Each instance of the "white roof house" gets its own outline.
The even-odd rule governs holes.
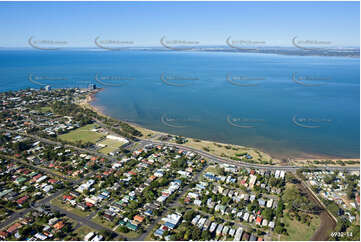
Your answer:
[[[243,228],[239,227],[236,232],[234,239],[234,241],[240,241],[243,233]]]
[[[265,205],[269,208],[271,208],[273,203],[273,199],[271,199],[267,201],[267,205]]]
[[[245,213],[243,216],[243,220],[247,222],[248,222],[249,217],[249,213]]]
[[[198,222],[197,226],[200,228],[202,228],[207,219],[205,218],[201,218]]]
[[[222,233],[223,228],[223,224],[219,224],[217,228],[216,233],[218,235]]]
[[[197,216],[193,218],[191,223],[194,225],[196,225],[199,219],[200,219],[200,215],[197,215]]]
[[[222,235],[227,235],[229,230],[229,227],[228,226],[224,226],[223,230],[222,231]]]
[[[201,206],[202,202],[201,200],[196,199],[195,201],[194,199],[194,204],[198,206]]]
[[[93,232],[89,232],[86,236],[85,234],[84,241],[88,241],[96,234]]]
[[[209,232],[213,233],[216,228],[218,224],[214,222],[213,222],[210,227]]]

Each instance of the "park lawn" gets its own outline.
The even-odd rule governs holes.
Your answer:
[[[341,165],[345,167],[353,167],[358,165],[360,161],[360,159],[317,159],[293,159],[292,161],[294,165],[303,166],[313,166],[311,165],[320,166],[339,166]],[[342,164],[337,161],[341,161],[345,163]],[[349,164],[345,162],[353,162]]]
[[[97,126],[94,124],[89,124],[71,131],[68,133],[60,135],[59,138],[64,141],[73,142],[77,142],[79,141],[83,143],[90,142],[95,144],[98,140],[102,138],[106,134],[100,134],[96,132],[91,130]]]
[[[228,157],[236,157],[236,154],[246,152],[251,155],[256,162],[259,162],[260,160],[267,161],[271,161],[271,159],[273,164],[281,163],[278,159],[274,159],[268,154],[254,148],[237,145],[229,144],[222,143],[204,140],[189,138],[187,143],[181,145],[205,151],[204,148],[208,148],[209,149],[208,153],[221,157],[223,153]],[[142,133],[144,138],[153,140],[155,136],[156,137],[160,135],[167,135],[167,133],[156,131],[150,130],[134,124],[128,124]],[[226,146],[231,148],[227,150]],[[175,143],[174,140],[170,142]]]
[[[317,230],[320,225],[320,220],[319,216],[308,214],[313,217],[312,218],[310,226],[309,226],[298,221],[296,219],[292,220],[287,216],[283,216],[283,221],[285,224],[285,228],[287,229],[288,235],[281,235],[281,241],[285,240],[288,241],[309,241],[314,234]]]
[[[286,185],[285,190],[290,189],[295,189],[297,185],[289,182],[287,182]]]
[[[245,152],[252,156],[254,161],[259,161],[261,160],[268,161],[272,160],[271,156],[263,152],[259,151],[255,149],[237,145],[220,143],[216,142],[209,141],[203,140],[197,140],[189,138],[187,143],[186,143],[182,145],[205,151],[204,147],[205,148],[208,148],[210,153],[217,156],[222,157],[224,154],[229,157],[236,157],[236,154],[243,153]],[[276,161],[274,158],[273,163],[277,163],[277,159]],[[228,147],[229,149],[225,148]]]
[[[116,140],[110,139],[106,139],[98,143],[98,144],[102,144],[107,146],[99,150],[102,153],[107,154],[114,151],[124,144],[125,144],[125,142],[121,142]]]
[[[51,204],[75,214],[79,216],[85,217],[91,214],[91,211],[83,211],[77,208],[74,208],[69,205],[65,204],[62,203],[61,198],[56,198],[52,200],[51,199]]]

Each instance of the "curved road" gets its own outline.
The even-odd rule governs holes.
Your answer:
[[[240,167],[246,167],[258,169],[280,170],[291,171],[295,171],[299,169],[306,169],[319,170],[317,169],[326,170],[340,170],[355,171],[359,171],[361,167],[344,167],[334,166],[330,167],[326,166],[311,167],[299,166],[275,166],[256,164],[252,163],[240,162],[222,158],[216,156],[200,150],[194,148],[188,147],[182,145],[166,142],[160,141],[156,141],[144,139],[141,139],[140,142],[141,143],[145,145],[147,144],[164,145],[173,146],[183,150],[194,152],[199,154],[206,158],[207,158],[214,161],[218,163],[224,163],[237,166]]]
[[[297,166],[277,166],[265,165],[249,163],[238,161],[237,162],[232,160],[221,158],[217,156],[211,154],[194,148],[181,145],[173,143],[162,141],[157,141],[146,139],[142,139],[138,138],[141,144],[145,145],[148,144],[164,145],[173,146],[187,151],[191,151],[200,154],[204,157],[212,160],[218,163],[224,163],[241,167],[246,167],[258,169],[280,170],[291,171],[296,171],[297,169],[308,168],[306,169],[316,170],[320,169],[325,170],[340,170],[355,171],[359,171],[361,167],[354,167],[330,166],[332,167],[324,166],[313,167]],[[113,132],[103,123],[100,120],[94,119],[96,123],[97,123],[104,128],[109,132]],[[119,134],[112,133],[117,136]]]

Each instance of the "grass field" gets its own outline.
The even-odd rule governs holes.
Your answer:
[[[220,143],[202,140],[196,140],[189,138],[187,143],[183,144],[186,146],[194,148],[201,150],[206,151],[217,156],[223,157],[226,156],[229,158],[232,157],[236,157],[236,154],[243,153],[247,153],[253,157],[253,160],[258,161],[271,161],[272,158],[267,154],[265,153],[252,148],[245,147],[236,145],[231,145]],[[278,163],[278,160],[274,159],[273,160],[274,164]]]
[[[218,174],[220,170],[220,169],[217,168],[215,164],[214,166],[210,166],[206,168],[205,173],[208,172],[215,173],[213,174]]]
[[[113,229],[114,225],[114,223],[109,221],[104,218],[98,216],[98,214],[96,215],[92,218],[92,221],[105,227],[111,230]]]
[[[121,235],[122,235],[130,239],[134,239],[138,237],[139,235],[140,237],[140,234],[134,231],[131,231],[127,233],[124,233],[120,231],[120,225],[116,230],[116,232],[120,234]]]
[[[281,240],[294,241],[309,241],[316,231],[320,225],[320,218],[316,215],[309,215],[313,217],[312,218],[310,226],[306,224],[299,222],[295,219],[292,220],[286,216],[283,217],[283,221],[285,224],[285,228],[287,229],[288,235],[281,235]]]
[[[99,150],[101,152],[105,154],[107,154],[114,151],[124,144],[126,143],[118,141],[117,140],[109,139],[108,138],[104,140],[98,143],[98,144],[102,144],[107,146]]]
[[[45,107],[41,107],[40,110],[41,112],[46,113],[48,112],[52,112],[52,110],[50,106],[43,106]]]
[[[90,142],[95,144],[98,140],[104,136],[104,134],[100,134],[91,130],[97,126],[94,124],[89,124],[87,125],[86,125],[77,129],[73,130],[68,133],[60,135],[59,138],[62,140],[70,142],[76,142],[80,141],[83,143]]]
[[[205,151],[205,148],[209,150],[207,152],[217,156],[223,157],[227,156],[228,158],[233,157],[240,153],[246,152],[253,157],[256,162],[262,161],[266,161],[268,162],[272,160],[272,163],[275,164],[280,163],[280,160],[274,159],[269,155],[259,150],[252,148],[236,145],[230,145],[222,143],[203,140],[196,140],[188,137],[188,142],[182,145],[194,148]],[[166,133],[150,130],[137,125],[132,124],[130,125],[139,130],[143,134],[145,138],[153,140],[155,136],[156,137],[162,135],[167,135]]]

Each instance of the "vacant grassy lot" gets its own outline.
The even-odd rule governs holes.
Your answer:
[[[78,208],[71,207],[70,205],[64,204],[62,203],[61,198],[57,198],[50,201],[51,204],[58,207],[73,213],[79,216],[85,217],[91,214],[91,211],[83,211]]]
[[[121,235],[122,235],[130,239],[134,239],[138,237],[139,235],[140,237],[140,234],[134,231],[131,231],[127,233],[124,233],[120,231],[120,225],[116,230],[116,232],[120,234]]]
[[[105,227],[111,230],[112,230],[114,226],[114,222],[111,222],[102,217],[99,217],[98,214],[92,218],[92,221]]]
[[[107,146],[99,150],[101,152],[105,154],[107,154],[114,151],[124,144],[126,143],[118,141],[117,140],[109,139],[108,138],[98,143],[101,144],[105,145]]]
[[[82,226],[80,227],[74,231],[74,232],[79,239],[84,239],[85,236],[89,233],[95,230],[87,226]]]
[[[45,107],[41,107],[40,110],[41,112],[46,113],[48,112],[52,112],[52,110],[50,106],[43,106]]]
[[[90,124],[71,131],[70,132],[59,136],[60,139],[65,141],[72,142],[77,142],[79,141],[83,143],[90,142],[95,144],[98,140],[104,136],[106,135],[102,134],[101,134],[91,130],[97,126],[94,124]]]

